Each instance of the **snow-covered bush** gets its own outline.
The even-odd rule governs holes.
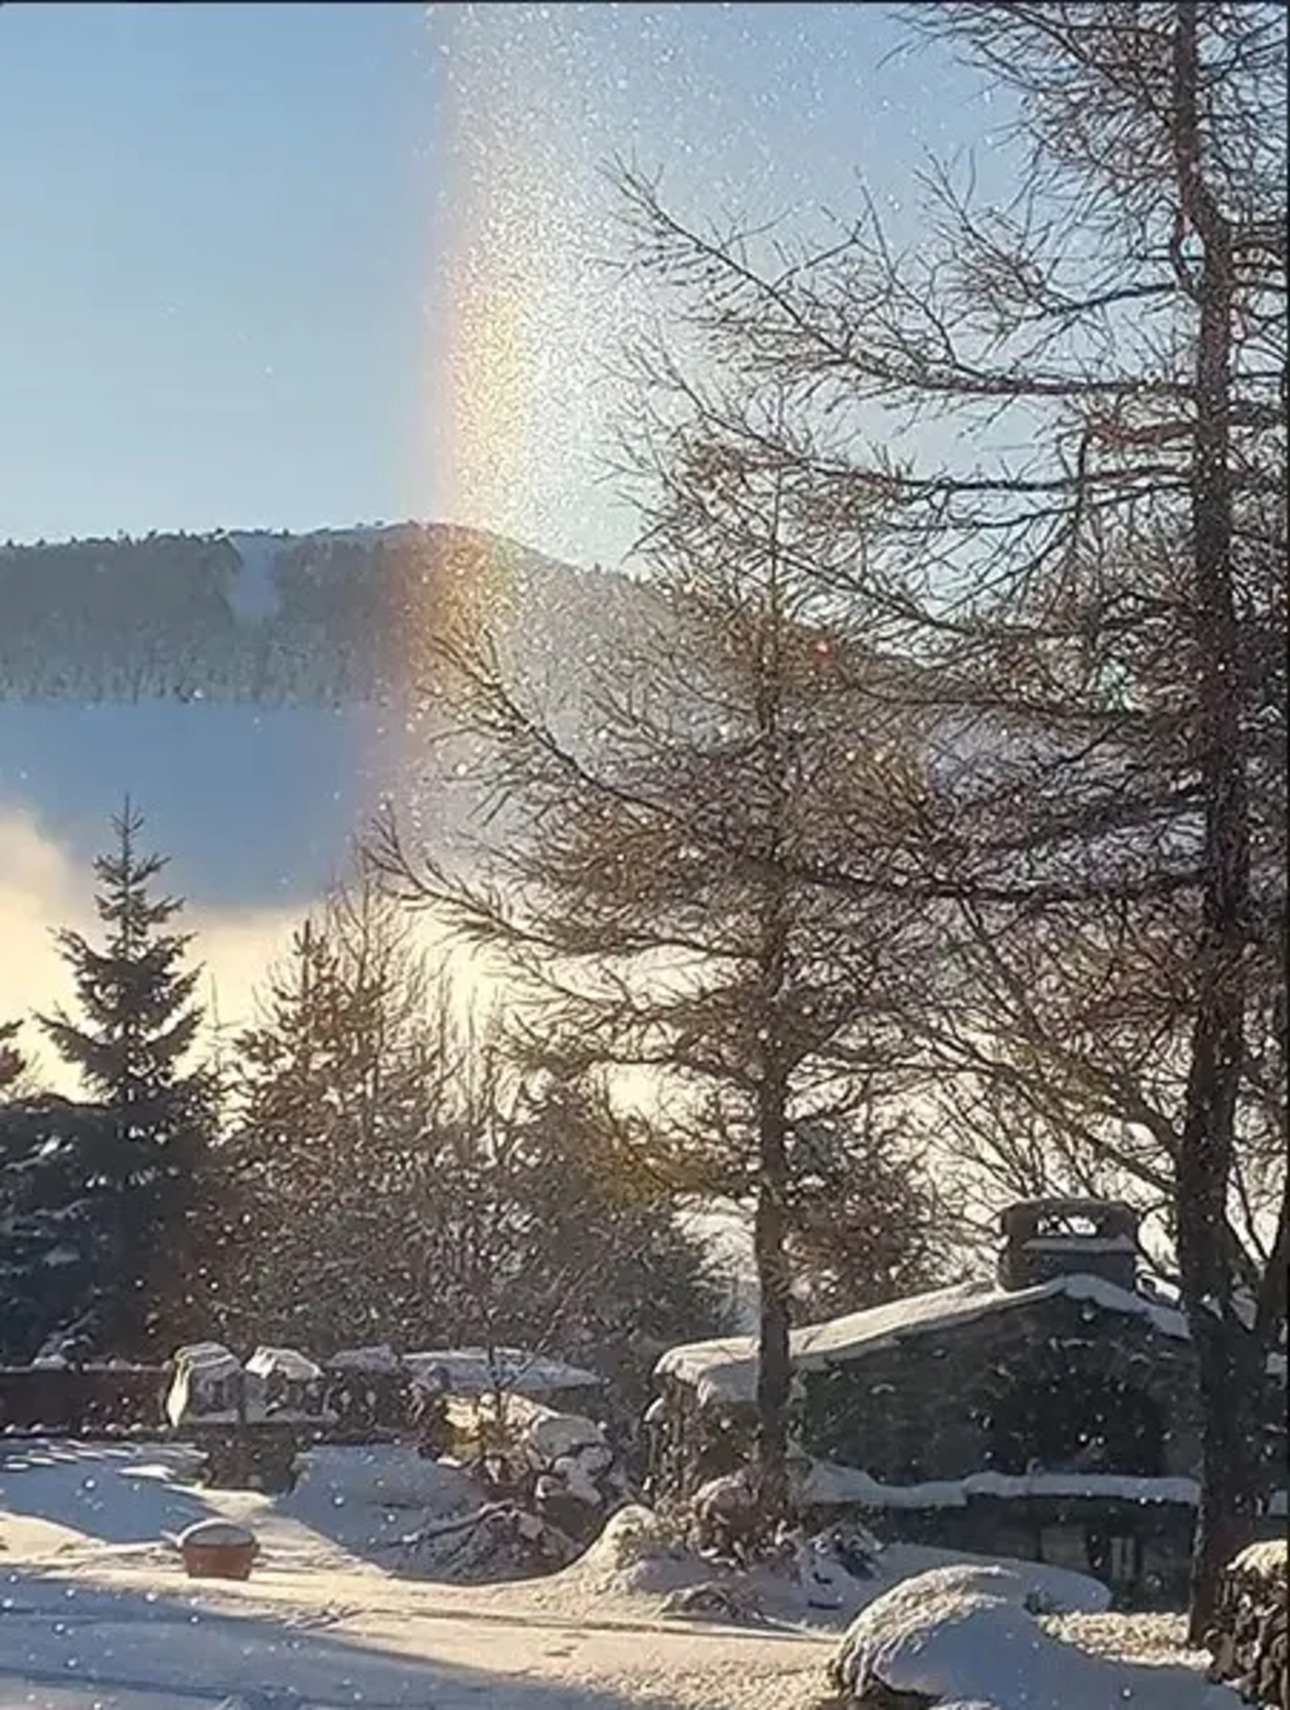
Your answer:
[[[695,1492],[691,1502],[694,1542],[701,1553],[744,1563],[751,1558],[765,1528],[755,1472],[750,1465],[709,1480]]]
[[[688,1555],[685,1517],[654,1510],[639,1504],[628,1504],[610,1517],[583,1559],[611,1573],[629,1572],[642,1563],[668,1559],[678,1560]]]
[[[1215,1678],[1232,1682],[1248,1702],[1275,1710],[1290,1710],[1290,1623],[1288,1619],[1287,1576],[1288,1547],[1285,1538],[1253,1544],[1234,1559],[1224,1572],[1219,1606],[1209,1642]]]
[[[403,1572],[434,1579],[481,1582],[552,1573],[572,1563],[578,1551],[572,1540],[545,1520],[510,1503],[490,1503],[462,1515],[436,1520],[400,1540],[397,1562]]]

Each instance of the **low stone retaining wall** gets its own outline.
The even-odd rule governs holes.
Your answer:
[[[162,1418],[162,1403],[170,1375],[167,1366],[88,1364],[84,1365],[0,1367],[0,1433],[14,1434],[37,1431],[70,1435],[156,1430]]]

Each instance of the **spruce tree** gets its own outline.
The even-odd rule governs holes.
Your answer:
[[[17,1094],[27,1072],[27,1062],[17,1042],[20,1025],[16,1020],[0,1024],[0,1104],[11,1102]]]
[[[176,1310],[182,1293],[195,1180],[211,1123],[212,1088],[206,1071],[183,1068],[202,1024],[202,1009],[192,1000],[202,969],[185,966],[192,935],[166,930],[183,906],[182,899],[155,895],[153,886],[167,859],[140,850],[138,839],[144,820],[128,801],[112,821],[117,847],[93,863],[99,884],[96,907],[107,934],[101,949],[74,930],[60,929],[54,936],[73,976],[81,1020],[62,1010],[36,1018],[63,1060],[78,1071],[85,1086],[110,1117],[113,1149],[101,1170],[112,1190],[103,1200],[112,1306],[104,1311],[99,1329],[100,1351],[165,1353],[180,1330]]]
[[[558,1065],[554,1072],[527,1077],[511,1122],[522,1144],[526,1166],[519,1184],[529,1227],[522,1253],[520,1304],[539,1312],[529,1323],[518,1322],[515,1339],[530,1347],[550,1348],[613,1379],[614,1397],[619,1407],[638,1414],[650,1398],[654,1364],[669,1345],[722,1334],[731,1328],[719,1271],[703,1241],[679,1218],[677,1197],[648,1165],[650,1138],[645,1118],[616,1110],[602,1078],[562,1074]]]
[[[93,1351],[115,1315],[117,1264],[110,1207],[120,1171],[120,1157],[110,1116],[102,1106],[73,1103],[55,1096],[0,1104],[0,1302],[0,1361],[25,1362],[44,1352],[74,1357]]]

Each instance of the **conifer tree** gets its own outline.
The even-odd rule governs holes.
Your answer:
[[[13,1099],[27,1072],[27,1061],[17,1042],[20,1026],[19,1022],[12,1021],[0,1024],[0,1103],[6,1103]]]
[[[235,1040],[233,1131],[219,1155],[225,1193],[240,1209],[220,1264],[220,1333],[249,1340],[280,1340],[321,1352],[348,1342],[425,1335],[426,1300],[415,1284],[410,1248],[423,1179],[434,1149],[435,1107],[442,1094],[441,1022],[428,992],[425,970],[401,920],[360,884],[338,892],[295,932],[288,954],[265,982],[256,1021]]]
[[[112,1108],[124,1136],[146,1140],[166,1138],[200,1085],[201,1076],[184,1076],[180,1067],[201,1027],[201,1010],[192,1000],[202,970],[183,966],[192,936],[164,930],[182,908],[182,900],[151,895],[150,887],[167,863],[163,856],[139,853],[137,838],[145,821],[127,800],[121,815],[112,818],[118,848],[93,862],[100,887],[95,906],[109,933],[101,950],[76,931],[62,928],[55,935],[61,953],[72,972],[83,1022],[78,1024],[62,1009],[38,1020],[63,1060],[79,1072],[88,1089]]]
[[[202,1025],[202,1011],[192,998],[202,970],[185,966],[192,935],[166,930],[183,906],[182,899],[155,895],[153,887],[167,860],[138,848],[143,819],[128,801],[113,822],[117,847],[93,863],[99,883],[96,907],[107,936],[99,948],[77,931],[62,928],[54,936],[72,973],[80,1019],[61,1009],[36,1019],[63,1060],[78,1071],[86,1088],[110,1118],[113,1146],[101,1169],[112,1190],[102,1201],[116,1304],[102,1316],[100,1335],[108,1352],[166,1352],[176,1333],[191,1224],[194,1184],[212,1122],[212,1085],[205,1069],[184,1067]]]
[[[236,1124],[217,1156],[228,1237],[217,1267],[215,1329],[233,1343],[280,1341],[321,1355],[347,1345],[384,1341],[405,1348],[464,1345],[555,1353],[642,1381],[663,1345],[720,1327],[704,1265],[675,1222],[669,1200],[653,1183],[647,1196],[626,1192],[613,1176],[622,1141],[602,1100],[515,1060],[494,1021],[460,1021],[448,983],[430,974],[401,911],[361,882],[342,889],[300,926],[262,993],[256,1022],[236,1040]]]
[[[118,1265],[110,1208],[120,1172],[120,1157],[111,1119],[102,1106],[45,1097],[0,1104],[0,1360],[25,1363],[43,1352],[70,1355],[93,1352],[115,1315]]]

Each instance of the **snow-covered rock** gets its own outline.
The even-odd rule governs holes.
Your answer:
[[[564,1459],[578,1459],[589,1469],[600,1470],[609,1465],[613,1458],[600,1425],[582,1416],[558,1412],[530,1404],[525,1416],[518,1419],[520,1441],[537,1461],[554,1464]]]
[[[276,1378],[286,1383],[301,1384],[316,1382],[323,1377],[323,1369],[297,1349],[259,1346],[246,1363],[245,1370],[250,1375],[265,1379]]]
[[[879,1691],[907,1694],[930,1705],[985,1710],[1108,1710],[1125,1703],[1148,1710],[1236,1710],[1233,1697],[1182,1668],[1136,1666],[1094,1656],[1049,1636],[1034,1617],[1042,1610],[1071,1609],[1105,1607],[1105,1589],[1077,1575],[1020,1564],[1016,1566],[950,1566],[904,1581],[864,1608],[849,1627],[831,1667],[835,1687],[855,1703],[880,1702]]]

